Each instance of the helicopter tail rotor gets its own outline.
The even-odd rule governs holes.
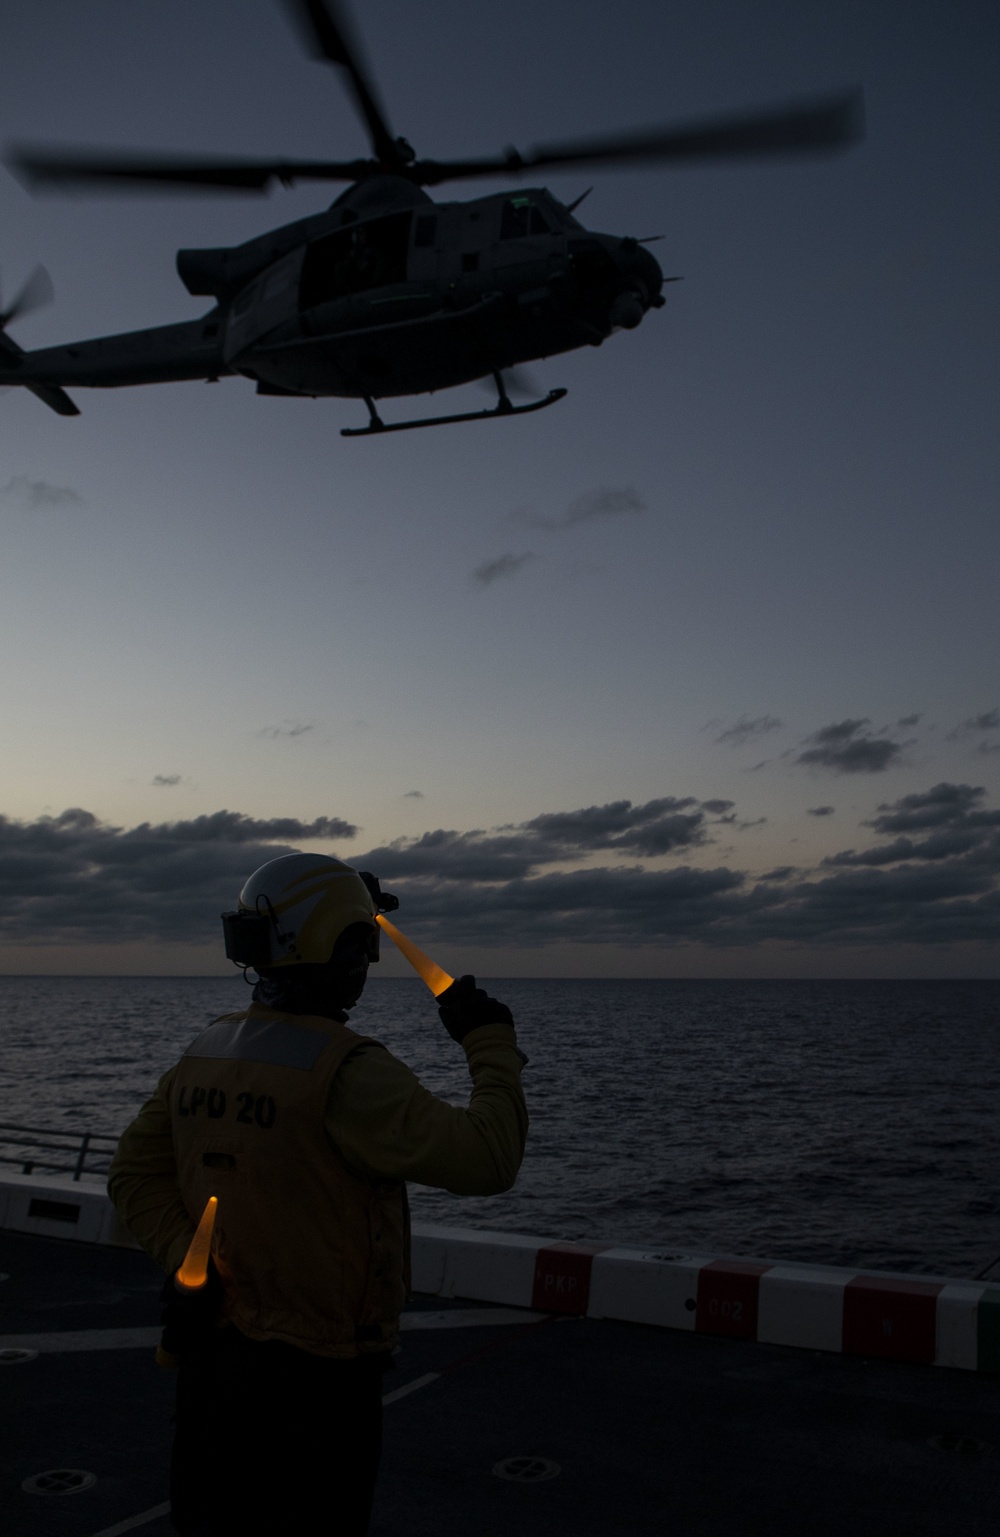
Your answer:
[[[5,308],[0,307],[0,391],[21,384],[56,413],[65,416],[80,415],[79,409],[62,388],[55,384],[18,379],[18,370],[22,368],[26,353],[6,332],[7,326],[13,321],[50,303],[55,296],[51,279],[45,268],[39,265],[28,278],[10,305]]]
[[[47,305],[54,299],[54,290],[51,278],[44,266],[38,265],[23,285],[9,307],[3,308],[0,298],[0,332],[4,331],[11,322]]]

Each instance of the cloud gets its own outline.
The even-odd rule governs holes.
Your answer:
[[[587,523],[645,512],[645,505],[636,488],[627,486],[622,488],[601,488],[583,494],[572,501],[562,515],[553,518],[521,510],[514,514],[515,520],[549,532],[563,532]],[[474,568],[469,579],[484,588],[498,580],[511,577],[537,557],[533,550],[520,552],[508,551]]]
[[[868,718],[843,720],[820,729],[805,740],[812,745],[796,755],[795,764],[828,769],[839,774],[872,773],[882,772],[898,759],[904,750],[905,745],[885,735],[876,735],[865,729],[869,724]]]
[[[314,724],[287,720],[280,725],[262,727],[256,734],[259,737],[268,740],[276,740],[282,738],[296,739],[314,730]]]
[[[938,834],[930,838],[917,842],[907,838],[899,838],[890,843],[859,852],[847,850],[825,858],[822,863],[826,866],[876,867],[916,860],[941,860],[964,854],[977,847],[981,840],[975,833],[954,831]]]
[[[11,478],[0,490],[0,502],[21,507],[29,511],[49,510],[61,507],[85,505],[84,498],[71,488],[56,486],[41,480],[33,480],[21,475]]]
[[[897,722],[897,726],[904,729],[915,727],[922,718],[922,713],[913,713],[900,718]]]
[[[565,531],[585,523],[643,513],[646,509],[646,505],[636,487],[627,486],[619,488],[602,487],[582,494],[574,499],[562,515],[551,517],[523,511],[515,515],[519,520],[552,532]]]
[[[636,807],[624,800],[564,813],[546,813],[520,825],[520,831],[535,834],[557,846],[582,853],[608,849],[619,849],[655,857],[705,841],[703,811],[688,809],[698,805],[692,797],[663,797]]]
[[[497,883],[456,884],[427,878],[396,887],[406,911],[406,927],[430,944],[446,939],[459,945],[540,947],[554,943],[615,944],[631,948],[692,943],[750,947],[773,941],[837,947],[982,941],[994,943],[1000,938],[997,874],[955,863],[921,868],[839,870],[819,880],[796,877],[793,866],[776,870],[753,882],[744,871],[727,868],[651,870],[636,866],[558,872]]]
[[[964,784],[941,782],[928,791],[905,796],[895,802],[880,804],[877,815],[864,824],[883,834],[897,834],[892,841],[858,852],[849,849],[827,857],[822,863],[827,866],[874,867],[913,862],[939,862],[969,855],[969,862],[990,862],[1000,849],[1000,811],[983,807],[985,789]],[[924,835],[914,840],[913,833]]]
[[[456,943],[535,946],[572,941],[633,946],[699,943],[750,947],[770,941],[838,946],[996,942],[1000,937],[1000,813],[983,805],[984,791],[977,787],[943,784],[879,807],[869,826],[889,837],[870,851],[834,853],[813,872],[782,865],[754,879],[740,869],[646,868],[644,843],[677,855],[707,838],[703,821],[687,829],[685,841],[659,843],[647,834],[675,819],[703,814],[706,803],[669,797],[637,807],[626,801],[564,813],[549,813],[493,833],[437,833],[364,856],[380,874],[383,855],[407,910],[407,923],[431,942],[447,937]],[[554,871],[544,865],[545,858],[590,856],[608,847],[640,857],[632,863]],[[906,835],[920,828],[925,835],[916,839]]]
[[[506,827],[463,831],[438,829],[354,856],[349,861],[390,881],[403,903],[406,930],[430,946],[443,941],[487,947],[611,943],[628,948],[697,944],[750,947],[771,942],[830,946],[969,943],[996,944],[1000,937],[1000,812],[988,806],[982,787],[945,783],[879,806],[868,824],[879,840],[871,850],[833,852],[816,871],[781,865],[756,878],[738,867],[648,864],[668,856],[675,861],[707,845],[705,804],[692,797],[662,797],[638,805],[626,800],[540,815]],[[231,905],[242,882],[256,866],[308,840],[352,840],[357,828],[338,817],[258,819],[226,810],[184,821],[116,828],[79,808],[27,823],[0,817],[0,939],[21,944],[121,940],[219,942],[219,913]]]
[[[829,816],[835,814],[835,808],[831,805],[822,805],[812,808],[807,808],[807,814],[817,818],[824,818]]]
[[[128,830],[103,822],[87,810],[72,808],[57,816],[23,822],[0,816],[0,940],[43,944],[95,940],[105,943],[140,939],[195,942],[216,936],[219,912],[232,905],[244,880],[259,865],[308,840],[351,840],[358,829],[340,817],[319,817],[310,822],[290,817],[259,819],[226,810],[184,821],[141,824]]]
[[[407,798],[420,799],[424,798],[423,793],[419,790],[414,789],[403,793],[403,798]]]
[[[615,518],[623,515],[638,514],[646,510],[645,504],[635,487],[627,486],[619,489],[603,488],[583,494],[572,501],[561,519],[557,520],[554,526],[566,528],[604,518]]]
[[[722,816],[731,810],[735,803],[729,800],[721,799],[710,799],[700,803],[703,809],[715,815]]]
[[[510,577],[536,557],[531,550],[519,554],[507,552],[491,560],[485,562],[473,570],[469,579],[486,588],[499,579]]]
[[[537,946],[557,942],[612,943],[636,946],[702,936],[727,912],[745,877],[727,869],[703,870],[682,866],[673,870],[647,871],[638,866],[557,872],[490,885],[463,886],[460,901],[446,882],[426,881],[407,886],[407,894],[427,933],[446,934],[455,943]]]
[[[439,877],[454,881],[495,881],[525,878],[552,864],[577,861],[602,851],[656,859],[707,843],[704,812],[693,797],[665,797],[635,806],[628,799],[566,812],[544,813],[526,822],[464,832],[446,829],[431,830],[416,838],[400,838],[362,856],[387,879]]]
[[[1000,826],[1000,811],[984,809],[982,805],[986,792],[982,786],[941,782],[926,792],[910,794],[892,803],[881,803],[877,809],[879,813],[866,824],[883,833],[905,833],[943,828],[972,828],[982,831]]]
[[[158,787],[173,787],[181,783],[181,774],[158,774],[154,775],[151,781],[152,785]]]
[[[994,732],[1000,730],[1000,708],[995,708],[968,718],[957,725],[947,734],[947,739],[952,741],[961,740],[973,734]]]
[[[783,722],[779,719],[766,714],[756,717],[741,716],[734,725],[723,730],[714,740],[718,744],[722,744],[737,748],[742,747],[745,743],[756,740],[782,727]]]

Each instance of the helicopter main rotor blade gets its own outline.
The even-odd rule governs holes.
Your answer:
[[[322,162],[214,160],[163,155],[47,149],[12,146],[5,162],[28,188],[61,187],[105,187],[122,191],[137,189],[182,192],[189,189],[251,193],[265,193],[273,181],[288,186],[299,180],[354,182],[380,170],[379,163],[363,159],[345,162]]]
[[[458,161],[411,160],[402,141],[385,140],[386,157],[345,161],[275,161],[205,160],[196,157],[48,149],[12,146],[6,162],[27,186],[134,186],[177,192],[189,188],[250,193],[264,193],[273,181],[288,187],[302,180],[354,182],[390,171],[421,185],[435,185],[449,180],[522,175],[530,171],[587,165],[667,164],[839,150],[861,139],[864,133],[864,104],[860,90],[791,108],[557,145],[537,146],[523,154],[512,148],[498,156]]]
[[[367,69],[362,66],[362,52],[344,5],[337,0],[284,0],[284,6],[299,27],[313,56],[328,61],[346,72],[352,95],[367,127],[375,156],[385,168],[394,168],[406,162],[402,146],[394,139]]]
[[[460,161],[417,161],[407,169],[410,176],[426,186],[447,180],[517,174],[566,166],[666,163],[829,151],[847,147],[864,136],[863,94],[858,91],[775,110],[556,145],[536,146],[523,155],[511,147],[500,157]]]

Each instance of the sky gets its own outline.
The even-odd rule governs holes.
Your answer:
[[[665,272],[682,278],[636,331],[531,367],[540,387],[567,386],[567,399],[534,417],[351,442],[338,429],[365,420],[359,402],[258,398],[245,380],[75,393],[83,415],[67,421],[18,389],[0,396],[0,710],[4,724],[0,814],[0,971],[225,973],[218,916],[256,865],[293,847],[320,850],[373,870],[402,898],[398,922],[449,969],[486,975],[996,977],[1000,971],[1000,669],[998,665],[998,54],[1000,15],[991,3],[734,0],[511,0],[501,9],[470,0],[355,0],[355,17],[391,120],[423,156],[454,156],[669,122],[863,85],[869,126],[864,144],[831,159],[547,176],[564,202],[594,186],[579,215],[593,230],[665,238],[652,248]],[[310,158],[365,154],[365,140],[334,71],[309,58],[278,0],[41,0],[0,10],[0,141]],[[209,306],[185,293],[172,264],[177,247],[229,245],[322,208],[340,190],[314,186],[267,196],[33,196],[0,168],[0,267],[5,305],[38,262],[52,274],[56,301],[10,328],[26,348],[196,317]],[[466,410],[488,402],[474,386],[413,405]],[[436,190],[439,201],[497,190],[473,183]]]

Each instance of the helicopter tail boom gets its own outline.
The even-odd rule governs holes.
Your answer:
[[[0,386],[21,385],[62,415],[80,414],[62,386],[106,388],[190,380],[213,380],[232,372],[222,357],[221,326],[215,311],[202,319],[26,352],[8,337],[0,333]]]
[[[57,414],[65,416],[75,416],[80,414],[79,409],[63,389],[56,385],[27,380],[17,377],[16,373],[27,354],[9,337],[0,332],[0,385],[16,384],[20,383]]]

